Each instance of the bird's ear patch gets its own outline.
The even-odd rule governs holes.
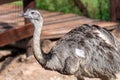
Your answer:
[[[76,48],[75,50],[75,54],[80,57],[85,58],[85,52],[83,50]]]

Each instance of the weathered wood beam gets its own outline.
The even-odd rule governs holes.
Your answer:
[[[71,21],[73,20],[68,21],[70,20],[62,22],[60,20],[60,24],[59,22],[51,22],[48,24],[45,23],[43,28],[42,35],[42,40],[43,38],[46,39],[53,38],[57,38],[59,37],[65,33],[66,33],[66,29],[68,33],[68,30],[72,28],[67,29],[69,28],[68,27],[76,26],[83,23],[83,24],[85,23],[89,23],[93,22],[89,19],[80,19],[82,20],[77,19],[79,20],[77,20]],[[0,40],[1,38],[0,42],[0,46],[2,46],[13,42],[27,38],[31,36],[32,36],[33,31],[33,27],[32,24],[27,24],[27,25],[19,27],[14,28],[6,31],[2,33],[0,33]],[[60,33],[60,36],[59,35]]]
[[[34,9],[36,4],[35,5],[35,0],[23,0],[23,8],[24,12],[28,9],[30,9],[28,8]],[[25,19],[25,22],[26,24],[29,23],[29,20]]]
[[[85,19],[81,20],[77,20],[66,22],[60,23],[54,24],[56,23],[49,25],[44,25],[42,32],[41,40],[42,39],[48,39],[59,38],[65,34],[65,33],[69,32],[69,31],[77,26],[84,24],[90,24],[94,23],[92,24],[102,25],[102,22],[100,23],[96,22],[96,23],[93,21],[88,20],[90,19]],[[0,33],[0,40],[1,38],[0,42],[0,46],[5,46],[3,45],[9,44],[16,41],[32,36],[33,32],[33,26],[30,22],[30,24],[28,24],[24,26],[19,27],[12,29],[6,31],[2,33]],[[106,23],[104,22],[103,22],[106,26],[114,26],[115,24],[114,22],[112,25],[112,23],[109,25],[109,22],[108,25],[106,21]]]

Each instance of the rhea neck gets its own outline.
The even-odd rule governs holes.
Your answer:
[[[40,41],[41,32],[43,25],[43,19],[39,20],[33,19],[30,21],[33,23],[34,27],[33,40],[33,45],[34,55],[35,57],[41,65],[45,65],[45,60],[42,53],[41,48],[40,44],[41,46]]]

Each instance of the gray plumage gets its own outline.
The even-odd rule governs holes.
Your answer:
[[[101,80],[115,80],[116,78],[115,72],[116,73],[118,73],[120,69],[120,63],[119,44],[120,46],[119,42],[111,33],[104,29],[98,26],[94,25],[89,25],[85,24],[74,29],[69,32],[62,37],[51,50],[49,54],[45,54],[41,51],[40,46],[40,37],[41,31],[43,24],[43,18],[40,13],[36,10],[34,10],[28,9],[24,15],[22,15],[26,18],[29,18],[30,20],[33,24],[35,28],[35,30],[33,36],[33,46],[34,54],[37,60],[44,68],[52,70],[55,70],[63,74],[71,75],[75,75],[76,76],[78,80],[84,80],[84,77],[97,78],[101,78]]]

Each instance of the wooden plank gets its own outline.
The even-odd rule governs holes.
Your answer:
[[[109,22],[102,21],[98,21],[100,22],[94,23],[94,24],[98,25],[109,30],[117,28],[115,27],[119,25],[119,23],[115,22],[107,21]]]
[[[62,29],[67,28],[70,26],[74,27],[75,26],[79,26],[81,24],[85,24],[94,22],[96,20],[92,20],[87,18],[82,18],[84,19],[76,19],[65,21],[58,23],[59,22],[48,24],[45,23],[45,25],[48,25],[43,27],[47,27],[44,29],[48,30],[55,29],[64,28]],[[49,27],[50,26],[52,27]]]
[[[69,17],[73,17],[77,15],[73,14],[67,14],[69,15],[65,14],[56,12],[50,13],[51,12],[47,13],[49,12],[45,13],[43,11],[41,12],[45,14],[43,15],[45,19],[45,21],[50,22],[51,21],[55,21],[61,19],[68,18]],[[15,13],[10,13],[7,15],[2,15],[0,18],[0,22],[10,23],[21,24],[22,21],[24,21],[23,18],[19,17],[18,16],[19,13],[17,12]],[[12,21],[10,20],[13,19]],[[54,16],[54,17],[53,18],[53,16]],[[17,26],[17,25],[16,24],[16,26]],[[14,27],[14,26],[13,25],[13,27]]]
[[[7,30],[7,28],[4,27],[10,26],[14,28],[14,27],[17,27],[22,25],[24,25],[24,18],[18,16],[19,12],[13,12],[6,15],[4,14],[4,15],[0,16],[0,32]],[[49,19],[49,20],[52,19],[53,20],[52,18],[54,16],[54,17],[58,17],[58,15],[60,15],[61,14],[62,16],[61,16],[62,19],[62,16],[65,17],[64,15],[62,15],[63,13],[59,13],[59,12],[53,12],[53,13],[51,13],[46,11],[40,10],[40,12],[44,14],[45,19]],[[3,25],[4,22],[4,25]],[[49,18],[51,18],[49,19]],[[11,20],[11,19],[13,19]],[[69,16],[69,15],[68,15]],[[6,24],[6,25],[5,25]]]
[[[41,38],[43,39],[54,38],[58,38],[62,36],[66,33],[69,32],[69,31],[77,26],[84,24],[91,24],[95,23],[95,22],[93,22],[97,20],[86,19],[88,18],[83,18],[83,19],[71,21],[59,23],[56,23],[48,25],[46,25],[48,24],[44,25],[42,32],[42,34]],[[26,38],[30,36],[32,36],[33,32],[33,28],[32,24],[28,24],[25,26],[19,27],[5,31],[5,32],[0,34],[0,40],[1,38],[0,45],[1,46],[3,46],[12,42],[13,42]],[[100,25],[103,23],[100,23],[96,22],[96,24]],[[105,23],[104,21],[104,24],[106,24],[107,27],[109,23]],[[112,24],[110,25],[115,25],[113,24]]]
[[[82,20],[83,18],[83,20],[88,18],[77,16],[75,16],[71,17],[73,16],[66,18],[61,19],[63,18],[54,20],[48,20],[46,19],[44,24],[47,25],[53,24],[56,23],[54,24],[58,23],[59,24],[60,23],[72,21],[78,20]],[[88,19],[91,20],[93,19]]]
[[[19,24],[18,25],[20,24],[22,23],[22,25],[24,20],[22,19],[24,18],[18,17],[19,11],[8,10],[8,11],[4,13],[3,11],[2,14],[0,14],[1,15],[3,16],[0,16],[0,22],[8,23],[12,24],[11,23]],[[41,10],[41,13],[43,13],[45,17],[46,18],[59,15],[60,14],[62,14],[57,12],[51,13],[49,13],[46,11]],[[12,22],[11,20],[12,18]],[[5,5],[5,7],[6,7],[6,6]],[[8,7],[8,6],[7,5],[7,7]],[[16,10],[16,9],[15,8],[15,10]],[[19,22],[18,23],[18,21],[19,21]],[[13,25],[13,27],[14,27],[14,26]],[[21,22],[21,23],[20,23],[20,22]],[[17,26],[17,25],[16,25],[16,26]]]
[[[64,13],[54,12],[48,12],[50,13],[43,14],[44,19],[45,18],[57,16],[62,14]]]
[[[27,27],[30,27],[32,25],[27,25],[25,26],[20,27],[22,28],[16,29],[16,28],[5,31],[2,33],[0,33],[0,40],[1,38],[0,42],[0,46],[3,46],[7,44],[11,43],[15,41],[23,39],[21,38],[22,37],[18,35],[22,33],[23,33],[25,34],[21,36],[24,38],[27,36],[25,35],[30,36],[29,34],[31,34],[27,32],[26,29],[26,28]]]
[[[14,42],[29,37],[29,36],[32,36],[32,33],[33,33],[33,28],[31,24],[29,24],[25,26],[19,27],[19,28],[18,27],[17,28],[11,29],[6,31],[0,34],[0,38],[1,40],[0,40],[0,46],[3,46],[12,42]],[[58,34],[56,32],[54,33],[51,31],[52,32],[46,33],[46,32],[44,32],[44,29],[46,31],[47,30],[48,31],[48,29],[50,30],[48,27],[51,27],[52,29],[56,27],[57,28],[57,27],[62,27],[63,26],[63,27],[69,26],[69,25],[73,25],[73,23],[76,24],[76,23],[79,23],[81,20],[69,21],[69,22],[59,23],[59,24],[57,23],[56,24],[51,24],[51,25],[44,25],[43,29],[42,36],[46,35],[47,36],[48,35],[48,36],[52,34]],[[88,22],[92,22],[88,20]],[[48,29],[45,28],[48,28]],[[72,22],[74,22],[72,23]],[[59,32],[60,33],[60,31]],[[85,22],[85,21],[84,22]],[[87,21],[86,21],[87,22]],[[43,34],[44,34],[44,35]]]
[[[71,30],[76,27],[76,25],[78,26],[77,27],[83,24],[78,24],[80,25],[77,24],[75,24],[67,27],[63,27],[57,28],[56,29],[46,30],[44,32],[44,27],[43,29],[42,38],[45,39],[50,39],[59,38],[63,36],[65,34]],[[114,22],[110,24],[109,23],[111,22],[96,22],[98,23],[94,22],[93,23],[89,23],[87,24],[92,24],[101,26],[108,29],[111,29],[111,27],[114,28],[118,25],[118,23],[114,23]],[[102,23],[103,23],[103,24],[102,25]],[[105,25],[104,26],[104,24],[105,24]],[[49,32],[50,32],[50,33],[49,34]]]
[[[10,12],[11,12],[15,11],[20,10],[20,6],[22,9],[22,6],[13,5],[9,5],[5,4],[0,6],[0,11],[3,11],[0,13],[7,12],[5,13]]]
[[[74,14],[59,14],[59,15],[52,17],[45,17],[44,20],[45,21],[47,22],[54,21],[62,19],[62,20],[68,18],[78,16]],[[44,14],[43,17],[45,16]]]

